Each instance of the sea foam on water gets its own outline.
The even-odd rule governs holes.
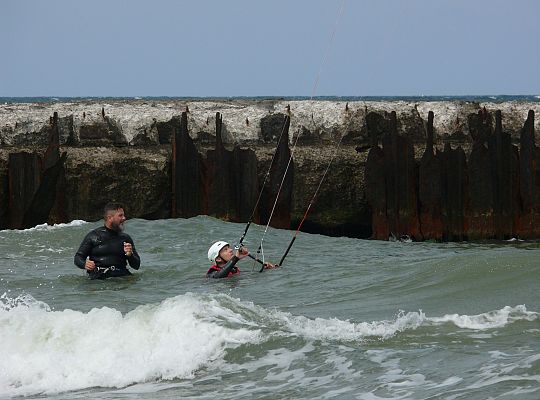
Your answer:
[[[4,295],[0,307],[0,372],[0,396],[27,395],[41,393],[53,393],[91,387],[122,387],[133,383],[160,379],[189,378],[196,370],[221,357],[227,347],[257,340],[258,331],[240,328],[232,329],[219,325],[212,314],[220,312],[218,305],[189,295],[183,295],[168,299],[157,305],[143,305],[124,315],[115,309],[106,307],[93,309],[87,313],[67,309],[63,311],[51,311],[48,306],[27,296],[16,299],[10,299]],[[232,314],[228,309],[223,314]]]
[[[509,307],[472,316],[451,314],[440,317],[429,317],[423,312],[399,312],[394,319],[368,322],[356,322],[334,318],[312,318],[269,309],[222,294],[194,294],[188,293],[166,299],[160,303],[142,305],[125,314],[111,307],[93,308],[87,313],[68,309],[54,312],[46,303],[38,301],[28,294],[12,298],[5,294],[0,299],[0,396],[47,394],[96,387],[122,388],[132,384],[177,379],[193,379],[196,371],[220,365],[225,368],[240,368],[223,362],[227,350],[248,344],[257,345],[276,337],[301,337],[306,343],[299,350],[267,349],[268,354],[257,361],[251,360],[241,368],[275,367],[278,360],[285,365],[284,370],[300,355],[314,351],[313,341],[344,343],[352,341],[361,346],[367,340],[377,339],[384,340],[422,328],[433,328],[446,324],[478,333],[517,322],[538,320],[539,313],[528,311],[524,305]],[[418,374],[405,379],[412,384],[421,384],[424,377]],[[384,379],[403,384],[403,375],[396,379],[393,375]]]

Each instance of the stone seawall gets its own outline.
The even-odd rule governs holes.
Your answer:
[[[20,228],[30,224],[78,219],[98,220],[105,201],[112,199],[124,202],[131,217],[160,218],[206,214],[234,221],[248,221],[268,171],[270,177],[254,217],[256,222],[266,223],[291,150],[293,158],[271,225],[296,228],[332,159],[331,165],[303,228],[307,231],[383,239],[393,236],[409,235],[417,239],[455,240],[512,237],[538,238],[540,167],[534,132],[539,122],[533,118],[540,110],[540,103],[404,102],[262,101],[134,101],[12,104],[0,105],[0,228]],[[275,153],[277,141],[285,134],[284,147]],[[272,168],[270,164],[274,153],[278,156]]]

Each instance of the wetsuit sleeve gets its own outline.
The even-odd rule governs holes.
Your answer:
[[[74,257],[74,264],[79,268],[84,269],[86,260],[86,258],[90,255],[93,245],[92,239],[95,233],[91,232],[86,235]]]
[[[131,240],[132,248],[132,255],[126,258],[131,268],[138,270],[140,267],[140,261],[141,263],[140,257],[138,254],[132,241]]]
[[[218,271],[214,271],[214,272],[208,275],[208,277],[215,278],[223,278],[228,276],[228,275],[235,266],[239,259],[237,256],[233,256],[223,267],[222,269]]]

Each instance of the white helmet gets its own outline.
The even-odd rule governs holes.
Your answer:
[[[224,241],[217,241],[209,248],[208,253],[208,257],[209,261],[214,262],[215,262],[215,260],[219,255],[219,253],[223,247],[224,247],[230,244]]]

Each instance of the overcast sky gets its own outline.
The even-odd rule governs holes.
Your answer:
[[[536,0],[166,0],[48,0],[0,0],[0,96],[351,96],[540,94],[540,1]]]

